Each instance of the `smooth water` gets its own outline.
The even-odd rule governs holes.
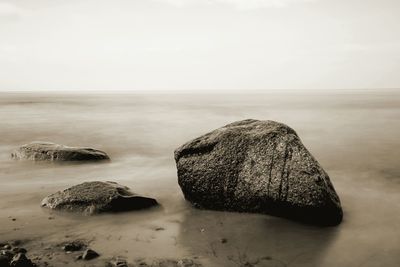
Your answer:
[[[248,263],[258,266],[400,266],[400,91],[377,91],[279,92],[240,94],[54,94],[1,93],[0,101],[0,240],[26,239],[32,251],[71,238],[83,238],[91,240],[91,246],[102,254],[102,258],[120,255],[132,260],[139,258],[169,258],[195,257],[206,266],[244,266]],[[246,118],[267,119],[283,122],[295,129],[305,145],[329,174],[341,200],[344,211],[344,221],[337,227],[319,228],[265,215],[232,213],[196,210],[185,201],[178,186],[173,151],[184,142],[228,123]],[[163,206],[147,211],[95,216],[81,216],[51,212],[40,207],[40,202],[46,195],[84,181],[111,180],[131,187],[134,192],[156,198]],[[109,163],[71,164],[37,163],[11,160],[10,154],[14,148],[34,140],[49,141],[74,146],[89,146],[106,151],[113,160]],[[74,266],[78,264],[65,259],[51,262],[51,257],[48,262],[57,266]],[[226,237],[227,243],[220,242]]]

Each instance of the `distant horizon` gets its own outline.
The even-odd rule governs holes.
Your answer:
[[[102,90],[91,89],[85,90],[55,90],[0,90],[0,94],[3,93],[5,94],[10,93],[41,93],[70,94],[68,93],[74,94],[78,93],[87,94],[128,94],[132,93],[133,94],[137,93],[142,94],[175,94],[221,94],[225,93],[240,94],[252,94],[275,93],[317,93],[328,94],[332,92],[358,92],[362,93],[373,92],[396,92],[400,93],[400,88],[353,88],[311,89],[302,88],[300,89],[248,89],[242,90],[222,89],[214,90],[210,89],[206,90],[189,90],[170,89],[150,90],[146,89],[128,90],[120,90],[116,89]]]

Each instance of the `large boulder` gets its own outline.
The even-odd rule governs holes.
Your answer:
[[[340,223],[343,215],[340,201],[330,180],[328,175],[316,160],[304,146],[295,131],[284,124],[272,121],[262,121],[249,119],[232,123],[197,138],[176,149],[175,157],[178,173],[178,181],[186,199],[199,208],[230,211],[264,213],[294,219],[308,223],[324,225],[336,225]]]
[[[22,160],[45,161],[88,161],[109,160],[109,156],[105,152],[98,150],[90,148],[84,147],[71,147],[63,145],[53,143],[49,142],[43,142],[39,141],[37,142],[33,142],[24,145],[17,149],[11,154],[12,158]]]
[[[143,209],[158,205],[157,201],[153,198],[149,198],[137,195],[131,192],[128,187],[120,185],[114,182],[92,181],[94,182],[85,182],[55,193],[50,195],[43,199],[41,205],[47,208],[85,213],[86,214],[93,214],[107,212],[116,212]]]

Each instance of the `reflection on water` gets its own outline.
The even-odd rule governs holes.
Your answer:
[[[186,247],[190,248],[193,254],[199,254],[208,259],[213,266],[235,265],[242,266],[249,266],[245,263],[257,264],[257,266],[320,266],[326,250],[336,236],[337,228],[319,228],[300,224],[272,217],[252,214],[244,214],[191,210],[184,214],[184,218],[179,236],[180,243]]]
[[[172,94],[89,95],[1,94],[0,99],[0,184],[0,239],[27,238],[49,243],[71,238],[84,238],[92,240],[92,246],[102,253],[103,257],[121,255],[131,260],[140,257],[197,257],[208,266],[240,266],[248,262],[262,266],[397,266],[400,261],[400,193],[400,145],[398,138],[400,131],[400,94],[395,91],[343,92],[318,92],[273,93],[241,95],[215,94],[186,95]],[[286,123],[296,130],[304,143],[328,172],[343,204],[344,222],[336,228],[318,228],[264,215],[230,213],[196,210],[183,200],[177,181],[173,152],[182,143],[220,126],[244,118],[270,119]],[[88,217],[60,214],[41,209],[39,205],[43,196],[77,183],[92,180],[112,180],[131,187],[135,192],[157,198],[163,207],[146,211]],[[11,161],[10,154],[13,148],[34,140],[50,141],[73,146],[91,146],[107,152],[112,158],[111,163],[71,164],[55,164]],[[74,266],[73,263],[64,263],[60,266]]]

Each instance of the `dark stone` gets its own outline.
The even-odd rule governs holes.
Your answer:
[[[138,261],[133,265],[136,267],[202,267],[203,265],[191,259],[179,259],[181,260],[173,259],[156,259],[151,261],[151,265],[143,261]]]
[[[92,182],[86,182],[71,187],[62,191],[57,192],[44,198],[41,206],[53,209],[80,212],[88,214],[92,214],[106,212],[117,212],[142,209],[157,205],[158,205],[157,201],[152,198],[143,197],[130,192],[129,188],[118,184],[114,182],[107,182],[96,181]]]
[[[185,144],[175,151],[175,158],[178,171],[178,181],[186,199],[199,208],[230,211],[265,213],[319,225],[336,225],[340,223],[343,215],[340,201],[328,176],[317,161],[304,146],[295,131],[284,124],[272,121],[244,120],[229,124],[204,135]]]
[[[63,247],[62,247],[64,251],[79,251],[85,248],[86,246],[86,245],[83,241],[77,240],[69,242],[65,243],[64,243]]]
[[[70,147],[63,145],[47,142],[31,142],[33,143],[26,144],[17,149],[11,154],[12,158],[20,160],[47,161],[90,161],[109,160],[109,156],[105,152],[98,150],[90,148],[82,147]]]
[[[21,240],[16,239],[18,240],[14,240],[10,242],[12,246],[17,246],[23,243],[23,241]]]
[[[11,250],[15,253],[27,253],[27,250],[25,248],[15,247]]]
[[[97,252],[91,249],[87,249],[83,252],[82,257],[82,259],[85,260],[90,260],[95,258],[99,256],[100,256]]]
[[[6,257],[10,262],[13,257],[14,257],[15,253],[10,250],[0,250],[0,255]]]
[[[33,267],[36,265],[29,259],[28,259],[24,253],[19,253],[15,255],[11,261],[10,264],[11,267]]]
[[[118,257],[116,258],[111,260],[107,266],[112,267],[128,267],[128,264],[126,260],[120,257]]]
[[[8,257],[4,255],[0,255],[0,267],[7,267],[11,266],[9,265],[10,259],[8,259]]]

